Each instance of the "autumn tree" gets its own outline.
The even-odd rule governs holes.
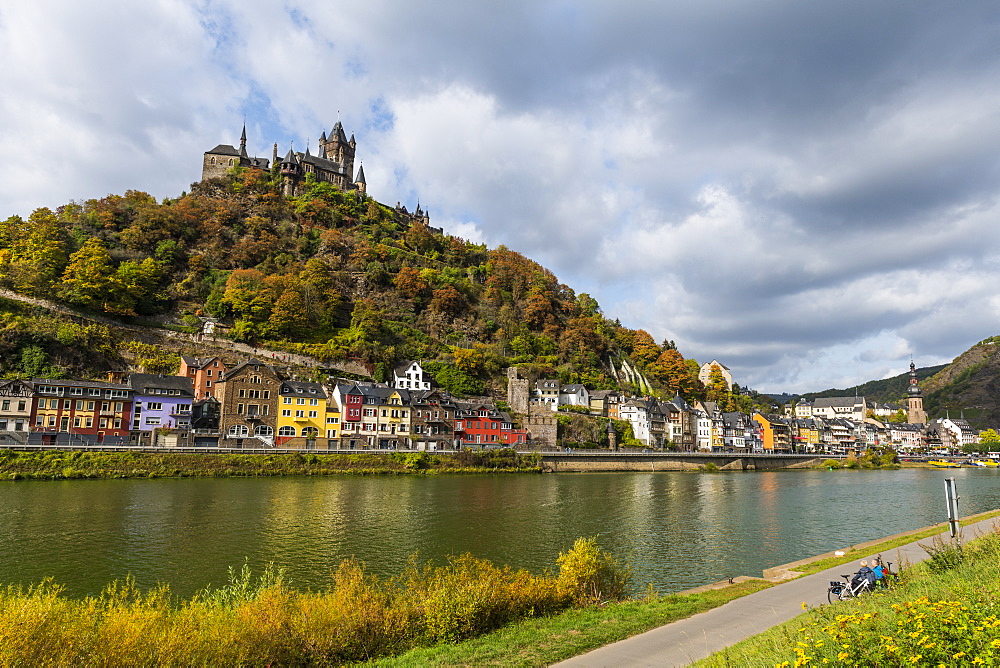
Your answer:
[[[305,337],[309,319],[302,294],[297,289],[288,289],[276,300],[270,314],[268,325],[270,331],[281,338]]]
[[[229,275],[221,302],[233,313],[246,318],[261,320],[266,318],[273,303],[273,296],[265,282],[265,277],[261,272],[254,269],[247,270],[235,270]]]
[[[69,263],[64,272],[58,296],[68,302],[89,308],[103,306],[110,296],[114,271],[108,250],[100,239],[92,237],[83,244],[80,249],[70,256]]]
[[[707,397],[708,401],[720,401],[729,392],[729,388],[721,368],[717,363],[713,363],[710,367],[708,381],[706,385]]]
[[[48,297],[59,280],[68,260],[66,235],[52,211],[46,207],[35,210],[29,217],[27,235],[13,250],[9,264],[11,277],[15,288],[20,291],[35,296]]]
[[[644,330],[640,329],[635,332],[632,353],[632,357],[646,366],[657,360],[660,355],[660,350],[653,338],[649,333]],[[678,353],[677,357],[681,357]]]
[[[420,271],[410,266],[403,266],[393,280],[394,286],[406,297],[412,299],[418,299],[422,297],[427,293],[429,286],[422,276]]]

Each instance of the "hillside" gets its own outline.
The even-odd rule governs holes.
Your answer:
[[[386,206],[362,193],[340,191],[328,184],[308,180],[299,197],[283,196],[278,174],[238,168],[220,177],[193,184],[191,192],[160,202],[137,190],[33,212],[26,221],[15,215],[0,223],[0,287],[21,295],[56,301],[89,314],[111,316],[126,323],[155,324],[193,333],[208,316],[218,320],[233,342],[308,355],[327,363],[350,361],[366,366],[376,380],[385,380],[394,363],[419,358],[443,386],[461,395],[503,391],[503,368],[517,364],[529,378],[547,376],[597,389],[617,389],[725,400],[717,388],[705,388],[697,379],[698,362],[686,360],[670,341],[659,344],[648,334],[604,317],[596,300],[561,283],[552,272],[511,249],[474,244],[429,227],[425,216]],[[121,332],[112,336],[97,326],[51,322],[7,301],[0,302],[0,376],[67,375],[96,377],[123,364]]]
[[[890,378],[870,381],[848,389],[830,389],[822,391],[803,394],[801,398],[811,400],[817,397],[834,397],[863,396],[868,400],[883,403],[903,403],[909,383],[909,371]],[[948,365],[939,365],[915,369],[917,377],[921,382],[923,388],[923,382],[943,370]]]
[[[978,343],[959,356],[941,371],[921,385],[924,391],[925,407],[930,417],[959,417],[964,414],[974,427],[983,428],[1000,426],[1000,337],[993,337]]]

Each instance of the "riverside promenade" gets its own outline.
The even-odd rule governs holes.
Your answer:
[[[633,666],[686,666],[771,627],[792,619],[803,612],[803,604],[811,608],[827,604],[827,589],[831,580],[841,580],[844,573],[856,571],[862,559],[869,560],[877,555],[861,551],[856,560],[810,575],[787,581],[765,590],[737,599],[717,608],[677,621],[556,664],[561,667],[586,668]],[[882,558],[892,562],[894,571],[902,564],[914,564],[929,557],[918,543],[928,543],[934,538],[928,537],[885,552]],[[997,529],[1000,518],[989,518],[963,527],[961,536],[964,542]],[[834,555],[830,554],[765,571],[765,575],[779,579],[787,567]],[[948,532],[944,531],[939,535],[950,539]]]

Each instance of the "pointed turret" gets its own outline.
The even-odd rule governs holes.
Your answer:
[[[356,147],[356,141],[353,132],[350,138],[349,143],[352,148]]]
[[[366,191],[366,182],[362,163],[359,167],[354,183],[357,188],[360,192],[365,193]]]
[[[240,140],[240,154],[241,158],[249,158],[246,150],[246,140],[247,142],[245,123],[244,123]]]

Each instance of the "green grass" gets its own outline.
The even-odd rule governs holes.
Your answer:
[[[734,645],[694,665],[701,666],[789,666],[829,664],[849,666],[946,665],[997,665],[1000,661],[1000,571],[996,568],[1000,557],[1000,534],[993,533],[969,543],[961,552],[962,560],[955,566],[939,556],[943,553],[956,557],[953,547],[941,542],[930,545],[931,560],[908,569],[899,587],[859,598],[813,609],[788,622]]]
[[[323,475],[434,474],[500,472],[540,472],[539,457],[534,454],[518,454],[511,450],[496,450],[447,454],[415,453],[342,453],[320,454],[311,452],[284,454],[155,453],[135,452],[49,451],[20,451],[0,448],[0,480],[103,478],[211,477],[250,477],[296,475]]]
[[[722,605],[732,600],[772,586],[763,580],[750,580],[720,589],[685,595],[652,596],[647,598],[592,607],[573,609],[550,617],[527,619],[482,636],[462,642],[415,649],[396,657],[388,657],[358,665],[375,667],[402,666],[545,666]]]
[[[860,548],[852,546],[844,551],[845,555],[841,557],[831,557],[814,561],[791,568],[792,571],[806,575],[822,571],[833,566],[852,562],[863,556],[878,553],[886,553],[895,548],[923,539],[929,538],[947,529],[947,523],[943,523],[918,532],[906,534],[900,537]],[[995,510],[968,517],[960,521],[961,526],[965,526],[987,519],[1000,516],[1000,510]]]

